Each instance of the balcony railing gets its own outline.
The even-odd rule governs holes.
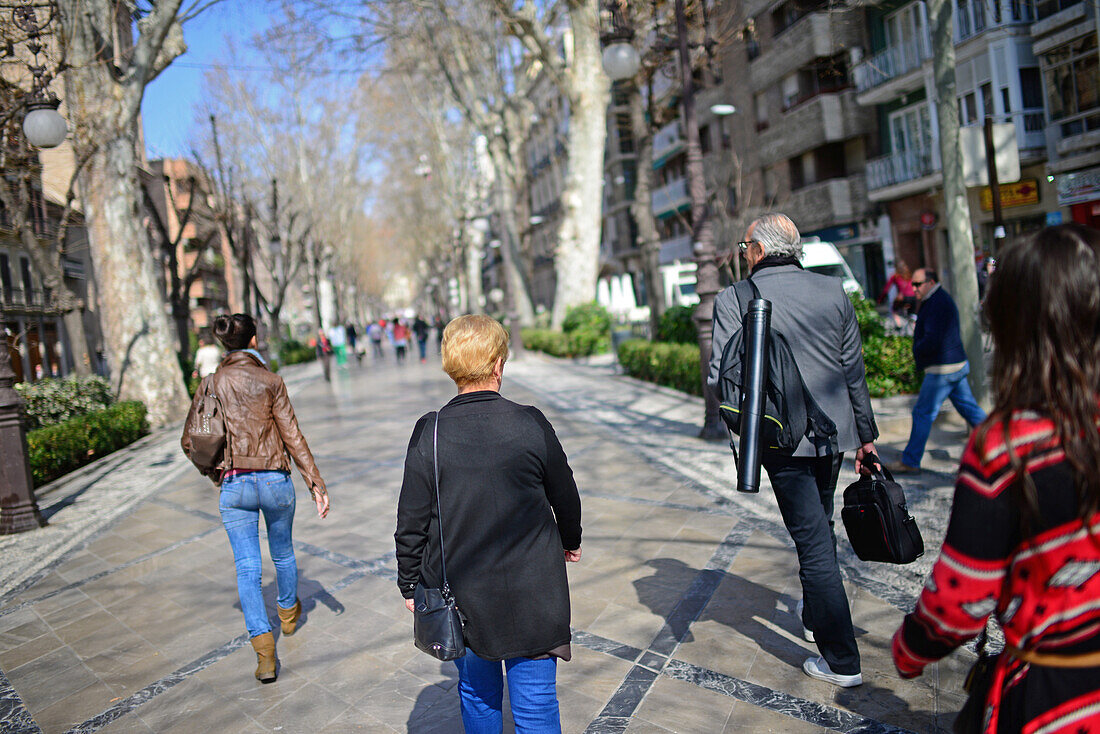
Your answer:
[[[660,216],[676,210],[683,206],[690,204],[690,199],[688,195],[686,179],[682,178],[673,181],[653,191],[651,198],[651,207],[655,216]]]
[[[870,190],[880,189],[918,179],[933,174],[941,169],[939,157],[934,151],[921,151],[917,150],[895,153],[867,161],[867,174],[868,186]]]
[[[676,121],[661,129],[654,135],[653,146],[653,159],[655,166],[664,159],[686,145],[680,121]]]
[[[690,233],[678,236],[661,241],[660,258],[660,263],[663,265],[678,261],[686,262],[693,260],[692,239]]]
[[[927,33],[922,33],[920,37],[896,46],[888,47],[855,67],[854,74],[857,90],[862,92],[882,84],[890,80],[920,68],[924,61],[931,58],[931,43]]]
[[[54,300],[48,292],[38,289],[4,288],[0,286],[0,303],[4,308],[35,309],[41,309],[51,305]]]

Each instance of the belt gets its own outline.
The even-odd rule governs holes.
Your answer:
[[[1100,651],[1073,655],[1067,655],[1044,653],[1033,651],[1025,651],[1006,643],[1005,649],[1010,655],[1025,662],[1046,667],[1067,668],[1084,668],[1100,666]]]

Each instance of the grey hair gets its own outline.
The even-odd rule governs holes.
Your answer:
[[[779,213],[769,213],[758,218],[753,222],[752,239],[762,244],[766,255],[789,256],[800,259],[803,251],[801,236],[794,222],[786,215]]]

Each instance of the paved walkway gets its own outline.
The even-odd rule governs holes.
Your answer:
[[[302,490],[295,533],[305,617],[300,632],[277,643],[282,669],[277,684],[261,686],[250,676],[254,665],[237,599],[231,553],[218,517],[215,490],[179,456],[177,430],[162,432],[46,489],[40,499],[50,527],[0,541],[0,730],[6,732],[460,732],[455,668],[418,652],[411,643],[411,620],[396,589],[392,537],[405,448],[415,418],[449,400],[454,388],[436,364],[352,366],[325,384],[316,365],[287,370],[293,401],[334,500],[332,515],[320,522]],[[943,535],[952,477],[964,431],[949,421],[935,431],[928,471],[909,487],[910,501],[927,540],[927,557],[905,568],[859,562],[842,536],[840,550],[863,660],[864,686],[844,691],[806,677],[799,666],[816,649],[802,640],[792,610],[800,594],[796,559],[769,488],[748,496],[732,490],[733,465],[728,446],[696,440],[702,401],[614,374],[614,366],[553,361],[533,355],[506,367],[504,395],[543,408],[563,441],[583,495],[584,559],[570,566],[574,659],[558,669],[565,732],[949,732],[969,654],[954,655],[915,681],[898,680],[889,658],[889,637],[915,598]],[[892,459],[907,434],[906,400],[882,402],[883,454]],[[265,595],[274,607],[273,572],[266,564]],[[840,486],[853,479],[849,461]]]

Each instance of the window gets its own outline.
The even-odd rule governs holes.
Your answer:
[[[760,55],[760,47],[755,34],[755,25],[751,23],[742,31],[742,39],[745,46],[747,58],[750,62],[755,59]]]
[[[918,51],[926,51],[925,41],[926,33],[921,12],[921,3],[914,2],[885,19],[886,38],[888,47],[901,49],[904,58],[908,66],[927,55],[919,56]]]
[[[788,165],[789,171],[790,183],[790,187],[792,191],[800,189],[807,185],[806,177],[806,173],[802,157],[791,158]]]
[[[798,73],[796,72],[785,77],[782,81],[781,89],[783,110],[786,110],[798,103],[800,94]]]
[[[981,86],[980,90],[982,98],[982,112],[983,118],[992,116],[995,114],[993,102],[992,84],[987,82]]]
[[[1005,87],[1001,89],[1002,103],[1002,107],[1006,115],[1011,113],[1012,111],[1009,88]]]
[[[1096,110],[1100,103],[1097,93],[1100,77],[1098,72],[1095,34],[1089,33],[1085,37],[1059,47],[1043,55],[1045,66],[1047,105],[1052,121],[1063,120]],[[1100,129],[1100,115],[1094,115],[1084,119],[1075,119],[1061,125],[1063,136],[1079,134],[1087,130]]]
[[[960,124],[965,125],[978,123],[978,117],[976,95],[972,92],[967,94],[959,99],[959,112]]]
[[[1040,73],[1038,67],[1020,68],[1019,73],[1022,95],[1022,100],[1024,109],[1039,109],[1043,108],[1042,89]]]
[[[3,295],[5,302],[10,299],[13,285],[10,267],[9,256],[5,253],[0,253],[0,284],[3,288]]]
[[[1010,10],[1012,20],[1016,22],[1029,22],[1034,19],[1034,15],[1032,11],[1032,0],[1010,0]]]
[[[894,153],[899,154],[909,153],[925,156],[931,155],[933,143],[931,119],[928,104],[921,104],[893,113],[890,118],[891,143]]]
[[[769,124],[768,119],[768,110],[766,92],[761,92],[754,95],[753,102],[755,114],[756,126],[757,131],[761,131],[767,128]]]
[[[727,115],[719,120],[719,131],[721,139],[721,147],[724,149],[730,149],[732,146],[732,135],[730,129],[730,123]]]
[[[712,151],[711,130],[710,124],[699,127],[699,132],[700,150],[702,155],[707,155]]]

